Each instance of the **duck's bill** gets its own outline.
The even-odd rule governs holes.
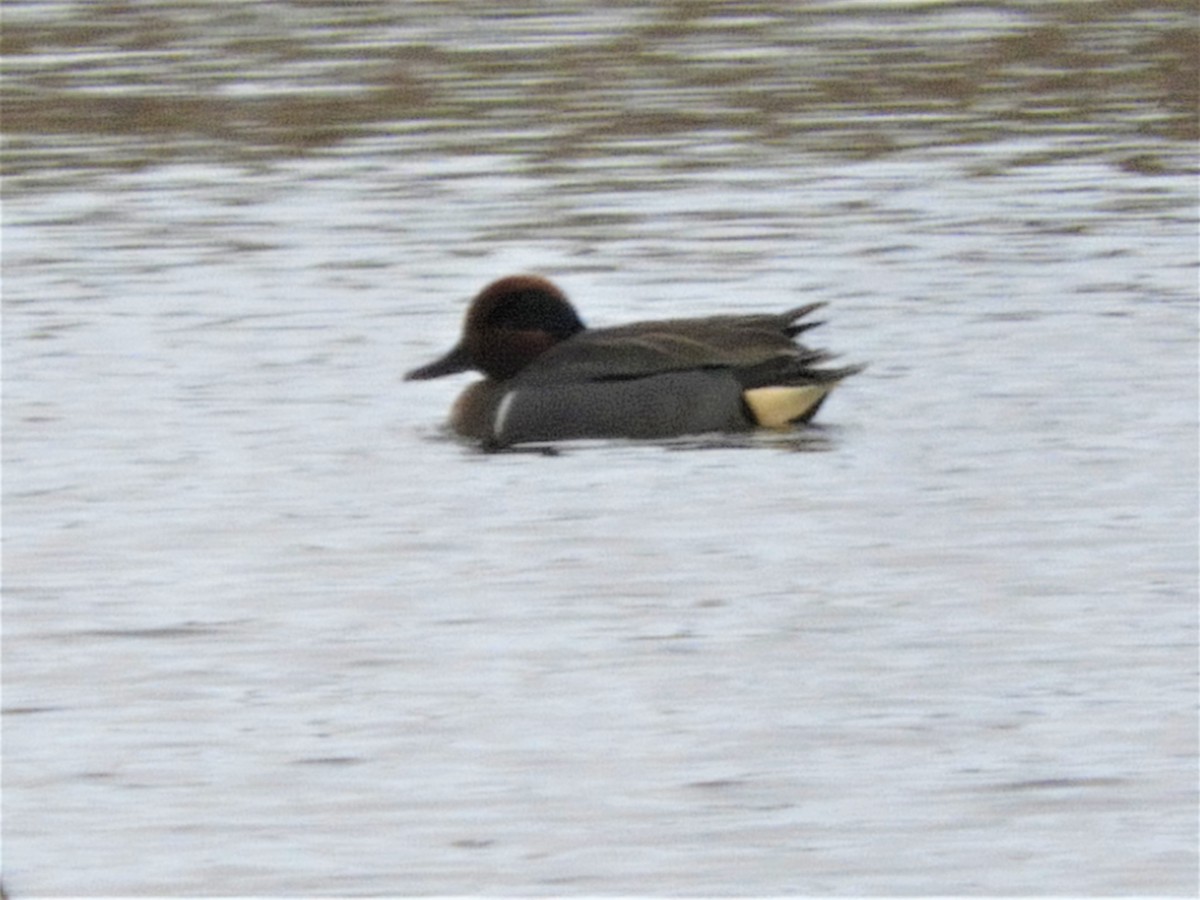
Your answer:
[[[408,372],[405,376],[405,380],[425,380],[466,371],[474,367],[466,351],[462,345],[458,345],[442,357],[426,365]]]

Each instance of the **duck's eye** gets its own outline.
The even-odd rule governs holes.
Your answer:
[[[526,331],[543,331],[561,339],[583,330],[584,326],[570,305],[561,299],[536,290],[516,292],[507,296],[495,306],[488,317],[488,325],[498,328]]]

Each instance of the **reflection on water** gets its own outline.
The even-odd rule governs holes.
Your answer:
[[[176,159],[253,159],[314,152],[355,140],[375,139],[442,155],[488,151],[511,155],[531,172],[577,163],[612,165],[624,157],[657,158],[668,169],[690,170],[803,151],[858,157],[945,144],[980,143],[1021,134],[1072,134],[1082,153],[1101,153],[1130,166],[1169,170],[1182,164],[1164,145],[1145,153],[1144,139],[1196,140],[1200,68],[1194,5],[1186,2],[1012,2],[1001,5],[842,2],[793,4],[708,2],[569,4],[551,14],[534,5],[481,13],[477,4],[433,2],[344,4],[281,2],[237,6],[205,4],[77,6],[15,0],[4,5],[5,127],[9,173],[139,166]]]
[[[58,3],[4,3],[4,884],[11,894],[829,894],[1196,893],[1196,201],[1197,26],[1192,2],[826,2],[508,3]],[[540,452],[487,455],[449,440],[440,426],[459,384],[402,385],[399,375],[449,345],[468,297],[491,278],[532,267],[562,282],[589,323],[832,303],[818,342],[870,366],[833,396],[813,431],[654,443],[583,442]]]

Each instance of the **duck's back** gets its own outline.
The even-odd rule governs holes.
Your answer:
[[[763,314],[654,321],[584,331],[554,346],[531,363],[516,379],[525,384],[541,384],[638,378],[673,372],[710,369],[727,369],[737,374],[744,388],[777,382],[778,378],[793,379],[827,357],[823,352],[810,350],[795,342],[796,334],[816,324],[797,321],[821,304],[814,304],[779,314]]]

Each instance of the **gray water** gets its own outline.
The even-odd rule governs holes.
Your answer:
[[[504,4],[436,3],[76,4],[4,3],[3,414],[3,878],[8,895],[1193,894],[1197,892],[1197,26],[1193,4],[1164,2]],[[400,374],[451,345],[468,298],[492,277],[535,270],[559,281],[590,324],[830,303],[815,342],[870,365],[825,404],[820,427],[793,436],[568,444],[557,455],[483,454],[448,437],[441,424],[465,378],[405,385]]]

